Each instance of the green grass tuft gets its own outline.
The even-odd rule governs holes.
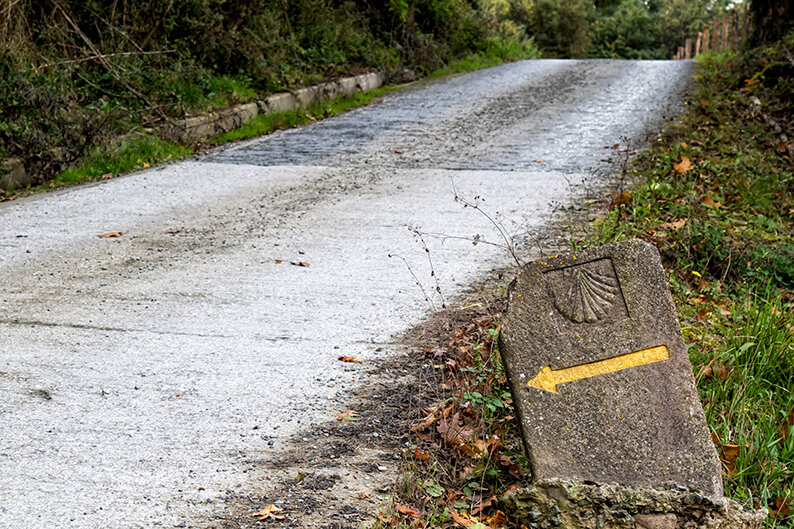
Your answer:
[[[121,139],[115,146],[108,148],[96,148],[77,166],[66,170],[56,177],[54,181],[54,185],[74,184],[96,179],[104,176],[121,174],[145,168],[163,162],[181,159],[193,153],[192,149],[186,146],[163,140],[155,136],[143,134]]]

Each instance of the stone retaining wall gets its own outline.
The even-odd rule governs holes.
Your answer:
[[[380,73],[368,73],[295,90],[294,92],[276,94],[255,102],[239,105],[228,109],[183,119],[170,124],[162,129],[163,136],[185,143],[193,143],[219,136],[225,132],[239,127],[256,116],[289,110],[332,98],[368,91],[380,87],[384,81]]]

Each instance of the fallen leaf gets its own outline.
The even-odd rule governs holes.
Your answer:
[[[371,497],[371,493],[366,491],[359,492],[358,499],[366,499]]]
[[[363,362],[359,359],[354,357],[348,356],[342,356],[338,357],[339,362],[340,361],[350,363],[360,363]]]
[[[474,437],[474,433],[473,429],[468,429],[464,426],[460,426],[460,412],[456,412],[449,421],[440,421],[436,428],[438,432],[448,444],[459,449],[463,447]]]
[[[701,106],[704,110],[708,108],[710,102],[704,99],[700,99],[699,102]]]
[[[665,230],[678,230],[685,226],[687,222],[687,219],[678,219],[678,220],[663,224],[659,226],[660,229]]]
[[[450,510],[450,514],[455,522],[464,527],[470,527],[474,525],[477,521],[472,519],[464,514],[460,514],[453,510]]]
[[[532,160],[534,161],[532,162],[538,163],[542,163],[546,162],[546,160],[541,158],[539,159]]]
[[[415,460],[423,461],[427,461],[430,457],[428,453],[422,451],[418,448],[417,447],[414,451],[413,456]]]
[[[110,232],[99,235],[97,236],[100,238],[117,238],[122,236],[122,232],[117,231],[115,232]]]
[[[716,208],[720,208],[721,207],[721,203],[714,201],[713,198],[707,196],[703,196],[701,200],[702,203],[710,207]]]
[[[409,507],[401,505],[397,505],[397,509],[401,514],[417,518],[418,517],[420,516],[419,511]]]
[[[679,145],[684,149],[688,149],[689,147],[689,145],[685,142],[683,142]]]
[[[673,168],[677,173],[682,175],[692,168],[692,164],[688,156],[682,156],[680,162],[673,164]]]
[[[777,147],[777,151],[782,154],[788,153],[787,152],[787,145],[785,141],[780,141],[780,142]]]
[[[393,151],[397,154],[403,154],[404,151],[400,149],[396,149]]]
[[[269,518],[281,520],[281,519],[285,519],[285,515],[277,515],[284,510],[273,504],[271,504],[261,510],[254,513],[252,515],[258,517],[259,521],[262,521]]]
[[[111,172],[107,173],[106,173],[101,176],[102,179],[110,179],[113,177],[113,173]]]
[[[736,473],[735,462],[739,454],[740,445],[728,444],[721,444],[720,447],[722,451],[722,460],[728,475],[731,476]]]
[[[143,168],[149,168],[151,164],[143,162],[145,163],[141,164],[143,165]]]
[[[496,500],[496,496],[492,496],[487,500],[483,502],[472,508],[471,513],[472,515],[476,515],[493,505],[493,501]]]
[[[626,191],[622,191],[617,193],[610,206],[610,208],[614,208],[621,205],[629,205],[631,202],[633,197],[632,193]]]
[[[307,262],[290,262],[292,265],[300,267],[308,267],[311,265]]]
[[[177,234],[181,232],[181,230],[179,229],[169,229],[164,232],[167,234]]]
[[[277,264],[281,264],[282,262],[282,260],[276,259],[275,262]]]
[[[700,309],[696,314],[696,321],[700,322],[705,320],[708,316],[708,311],[705,309]]]
[[[772,509],[771,513],[777,517],[784,516],[788,515],[791,511],[790,506],[790,499],[781,497],[775,497],[775,509]]]
[[[314,117],[308,113],[306,113],[305,116],[308,119],[312,121],[317,121],[315,117]]]
[[[348,410],[338,414],[336,418],[338,421],[342,421],[346,419],[351,420],[357,420],[358,417],[360,417],[360,414],[352,410]]]
[[[508,521],[507,517],[502,511],[498,510],[493,516],[487,518],[486,523],[494,529],[500,529],[506,525]]]

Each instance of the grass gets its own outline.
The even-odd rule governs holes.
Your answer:
[[[790,109],[794,101],[794,66],[784,60],[794,47],[794,33],[771,49],[753,50],[741,56],[711,54],[698,60],[697,91],[688,102],[686,113],[660,133],[656,141],[625,169],[632,185],[619,193],[605,218],[587,227],[582,237],[569,242],[574,249],[639,237],[654,244],[662,255],[712,437],[722,463],[726,495],[750,508],[769,508],[768,528],[794,526],[794,249],[794,180],[791,156],[780,134],[794,135]],[[418,427],[435,417],[438,422],[417,430],[417,448],[433,465],[406,458],[409,484],[396,494],[395,507],[381,518],[381,526],[415,527],[419,518],[423,527],[446,527],[454,510],[466,526],[476,523],[502,527],[493,509],[481,509],[491,495],[500,495],[528,476],[494,338],[499,331],[500,313],[486,319],[475,313],[451,333],[446,344],[425,350],[425,362],[443,366],[439,403],[427,409]],[[443,419],[470,433],[463,444],[436,430]],[[421,486],[430,478],[444,490],[440,498],[434,498]],[[414,507],[419,515],[405,514],[398,507]],[[479,454],[470,449],[491,441]]]
[[[470,54],[462,58],[452,61],[445,66],[431,73],[429,77],[434,78],[496,66],[507,62],[540,57],[540,53],[531,41],[521,45],[492,41],[484,52]]]
[[[352,108],[368,105],[382,95],[395,91],[398,88],[389,86],[380,88],[366,92],[362,92],[313,104],[308,107],[258,116],[247,122],[239,128],[226,132],[210,142],[214,145],[241,140],[268,134],[280,129],[291,128],[336,115]]]
[[[113,147],[95,149],[77,166],[66,170],[53,180],[52,184],[56,187],[79,183],[104,177],[109,177],[146,168],[159,163],[181,159],[193,153],[193,149],[176,143],[163,140],[156,136],[145,134],[137,134],[118,141]]]

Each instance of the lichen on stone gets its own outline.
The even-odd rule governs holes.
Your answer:
[[[767,510],[747,510],[737,503],[727,498],[714,498],[703,495],[691,487],[674,486],[658,489],[556,479],[543,479],[529,486],[506,494],[499,501],[499,508],[530,529],[552,529],[557,527],[580,529],[761,529],[767,516]]]

